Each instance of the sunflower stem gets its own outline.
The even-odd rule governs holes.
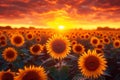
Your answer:
[[[62,61],[63,60],[59,59],[59,71],[62,67]]]
[[[94,80],[95,79],[91,77],[90,80]]]

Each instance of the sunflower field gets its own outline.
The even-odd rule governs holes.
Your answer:
[[[110,30],[106,31],[102,30],[86,30],[72,29],[64,31],[60,31],[52,29],[12,29],[6,30],[8,29],[3,29],[1,30],[0,31],[0,80],[120,80],[120,31],[118,30]]]

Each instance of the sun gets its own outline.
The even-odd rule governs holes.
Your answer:
[[[58,26],[59,29],[62,30],[65,28],[63,25]]]

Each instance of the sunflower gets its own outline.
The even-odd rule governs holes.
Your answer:
[[[14,80],[14,76],[15,74],[9,70],[8,71],[4,71],[0,72],[0,80]]]
[[[4,47],[7,45],[7,42],[3,40],[3,41],[0,42],[0,44],[3,48]]]
[[[114,48],[120,48],[120,40],[117,40],[113,41],[113,44]]]
[[[60,59],[64,58],[69,54],[71,49],[70,46],[70,41],[65,37],[61,35],[54,35],[53,37],[52,35],[52,39],[51,37],[47,42],[46,47],[49,54],[55,59]]]
[[[37,43],[38,41],[38,44],[41,40],[41,37],[39,36],[38,35],[35,39]]]
[[[83,34],[81,35],[80,36],[81,39],[85,39],[85,37]]]
[[[30,66],[28,69],[28,67],[24,67],[24,70],[20,69],[19,68],[19,73],[18,74],[15,78],[15,80],[47,80],[47,75],[43,67],[39,66],[41,67]]]
[[[95,48],[104,49],[104,44],[99,44],[95,46],[97,47]]]
[[[106,36],[103,40],[104,44],[110,44],[110,39],[107,37]]]
[[[4,50],[2,55],[5,60],[9,62],[11,62],[15,61],[18,55],[17,51],[13,48],[11,47],[9,47]]]
[[[98,48],[93,49],[97,51],[95,52],[99,54],[104,54],[103,50]]]
[[[84,52],[85,50],[84,46],[81,44],[77,44],[73,45],[72,49],[74,53],[78,53],[79,54]]]
[[[11,44],[17,46],[17,47],[21,47],[24,43],[24,37],[20,34],[14,34],[11,38]]]
[[[118,38],[115,37],[112,37],[111,40],[114,41]]]
[[[30,49],[31,54],[35,55],[39,55],[43,49],[43,46],[39,44],[35,44],[31,46]]]
[[[85,39],[87,40],[91,37],[90,34],[86,33],[84,36]]]
[[[93,37],[90,39],[90,43],[94,46],[98,45],[100,42],[100,41],[97,37]]]
[[[107,62],[103,55],[99,54],[97,54],[95,50],[92,51],[88,50],[87,54],[86,51],[83,55],[82,53],[82,57],[81,55],[78,61],[78,66],[82,73],[82,75],[83,75],[88,78],[97,78],[101,75],[103,74],[104,70],[106,70],[107,65],[106,64]]]
[[[29,40],[33,40],[34,38],[34,34],[31,32],[30,32],[26,34],[26,39]]]
[[[74,33],[71,37],[72,40],[73,38],[73,40],[77,38],[77,37]]]
[[[6,36],[2,34],[1,36],[0,34],[0,41],[4,41],[8,39],[7,38]]]
[[[103,39],[100,39],[100,43],[104,44],[102,43],[104,42]]]
[[[117,37],[117,39],[120,39],[120,34],[118,34]]]
[[[72,40],[71,43],[71,45],[77,44],[77,41],[76,40]]]

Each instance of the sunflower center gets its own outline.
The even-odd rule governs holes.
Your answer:
[[[84,38],[84,36],[81,36],[81,38]]]
[[[105,39],[105,42],[109,42],[108,39]]]
[[[14,80],[14,76],[10,73],[4,73],[1,80]]]
[[[37,41],[40,41],[39,37],[38,39],[37,37]]]
[[[89,56],[85,61],[85,66],[87,70],[92,71],[96,71],[94,70],[98,69],[99,65],[100,65],[99,60],[97,57],[93,56]]]
[[[30,71],[28,72],[23,76],[22,80],[41,80],[41,79],[38,73],[34,71]]]
[[[5,45],[7,43],[5,41],[1,41],[1,45]]]
[[[102,48],[103,46],[102,45],[98,45],[98,48]]]
[[[75,38],[75,36],[71,36],[74,38]]]
[[[75,50],[78,52],[82,51],[82,47],[81,46],[77,46],[76,45]]]
[[[64,41],[59,39],[58,39],[54,41],[53,40],[52,46],[52,50],[56,53],[61,53],[65,51],[66,47],[66,45]]]
[[[95,51],[98,53],[102,53],[102,51],[98,49]]]
[[[28,34],[28,38],[31,39],[32,37],[32,35],[30,34]]]
[[[98,41],[95,39],[93,40],[93,44],[97,44]]]
[[[72,42],[72,45],[76,44],[76,42]]]
[[[101,44],[103,41],[104,40],[100,40]]]
[[[37,53],[40,49],[40,46],[39,45],[35,45],[32,49],[32,51]]]
[[[3,36],[0,37],[1,40],[5,40],[5,37]]]
[[[15,53],[11,50],[8,50],[6,55],[8,59],[9,58],[13,58]]]
[[[14,39],[14,41],[16,44],[20,44],[22,42],[22,38],[20,36],[16,36]]]
[[[115,46],[119,46],[120,45],[118,41],[117,43],[116,41]]]
[[[84,37],[88,38],[90,36],[87,35]]]

